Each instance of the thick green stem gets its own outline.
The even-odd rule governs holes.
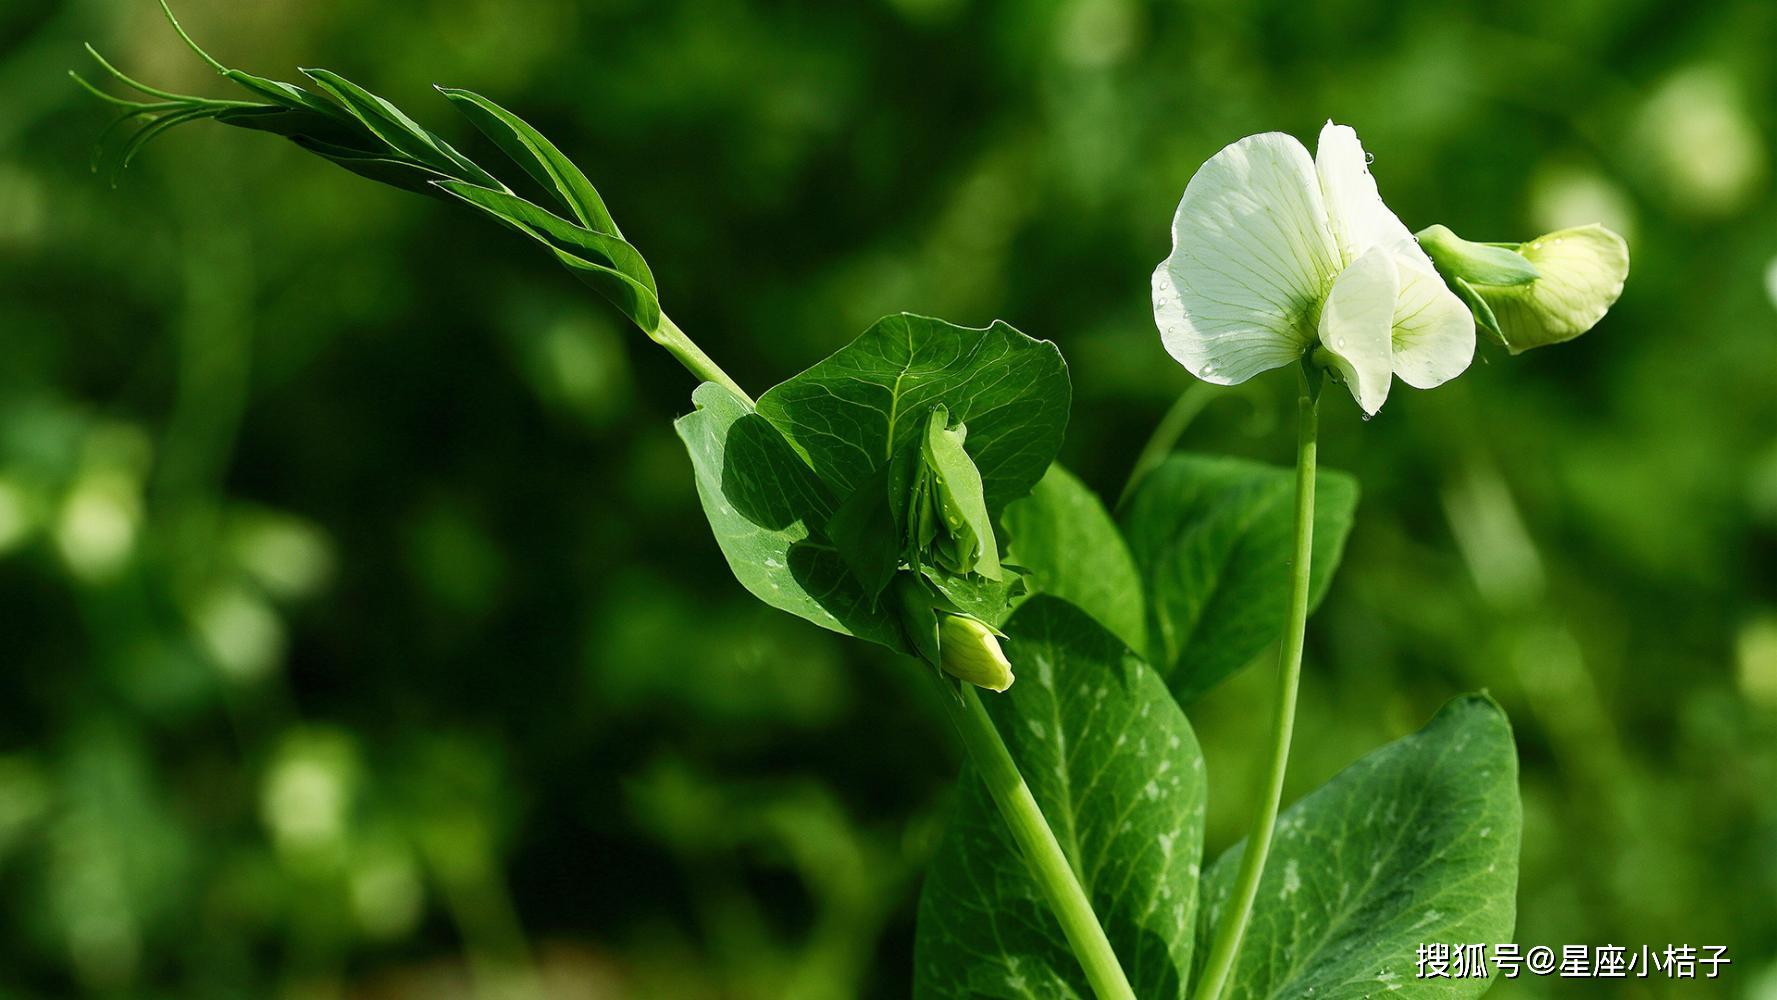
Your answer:
[[[998,807],[1037,884],[1041,888],[1099,1000],[1133,1000],[1135,996],[1073,868],[1052,831],[972,684],[960,684],[960,697],[948,681],[940,677],[941,697],[976,769]]]
[[[1192,1000],[1218,1000],[1227,988],[1250,917],[1271,843],[1279,810],[1293,727],[1308,610],[1316,465],[1317,407],[1314,391],[1305,384],[1298,404],[1299,424],[1294,539],[1287,624],[1281,644],[1270,759],[1265,769],[1260,807],[1248,837],[1234,885],[1218,925],[1212,947],[1195,990]]]
[[[648,333],[649,337],[668,351],[692,374],[701,380],[720,384],[731,391],[747,403],[749,407],[753,405],[753,400],[728,374],[681,330],[669,317],[662,313],[657,329]]]

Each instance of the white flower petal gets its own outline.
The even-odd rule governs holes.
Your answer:
[[[1312,343],[1311,316],[1338,269],[1337,247],[1327,226],[1320,184],[1306,149],[1294,138],[1278,132],[1245,137],[1223,149],[1199,169],[1189,183],[1173,220],[1173,251],[1153,275],[1153,308],[1166,350],[1200,379],[1224,385],[1239,383],[1260,372],[1294,363]]]
[[[1332,229],[1345,264],[1349,264],[1375,246],[1395,243],[1412,235],[1381,199],[1374,179],[1368,169],[1368,159],[1354,129],[1328,121],[1323,127],[1318,141],[1315,165]]]
[[[1386,248],[1376,248],[1363,255],[1337,277],[1320,316],[1319,329],[1321,343],[1365,414],[1375,414],[1386,399],[1392,378],[1391,329],[1400,282],[1394,255]]]
[[[1448,287],[1424,251],[1411,237],[1391,247],[1400,277],[1400,289],[1393,320],[1393,365],[1395,374],[1411,386],[1426,390],[1460,375],[1471,363],[1477,342],[1473,313]]]

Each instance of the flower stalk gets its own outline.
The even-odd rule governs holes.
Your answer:
[[[1270,755],[1263,773],[1260,806],[1249,834],[1234,885],[1217,926],[1212,945],[1192,1000],[1218,1000],[1226,991],[1251,915],[1276,826],[1293,730],[1309,603],[1318,424],[1318,373],[1308,374],[1305,368],[1298,405],[1298,437],[1293,551],[1291,559],[1288,617],[1280,651]]]
[[[1098,1000],[1134,1000],[1135,995],[1076,874],[972,684],[955,684],[933,672],[940,685],[940,697],[976,769],[1000,811],[1033,876],[1058,921]]]

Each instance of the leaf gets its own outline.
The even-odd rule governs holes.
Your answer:
[[[1509,723],[1499,706],[1482,694],[1450,701],[1423,730],[1370,753],[1283,813],[1258,891],[1254,913],[1226,996],[1231,1000],[1270,998],[1464,997],[1482,994],[1491,983],[1485,979],[1417,979],[1417,954],[1420,943],[1496,943],[1512,941],[1521,825],[1516,756]],[[1220,909],[1230,893],[1244,844],[1238,844],[1220,857],[1204,876],[1198,957],[1204,957]]]
[[[431,168],[411,161],[338,146],[303,135],[297,135],[290,138],[297,146],[323,157],[351,172],[375,181],[414,192],[438,196],[439,189],[432,184],[444,176]]]
[[[342,122],[338,118],[301,109],[266,106],[249,108],[235,108],[217,113],[216,120],[229,125],[277,134],[287,138],[306,137],[344,148],[355,148],[366,142],[376,142],[374,136],[366,135],[355,121]]]
[[[445,174],[466,179],[491,188],[504,188],[501,183],[459,153],[442,139],[419,125],[393,104],[326,69],[310,68],[300,70],[379,138],[392,148]]]
[[[621,237],[620,232],[601,197],[582,171],[548,139],[521,119],[487,98],[467,90],[439,87],[439,91],[480,130],[576,216],[583,225],[595,231]]]
[[[236,69],[228,69],[222,75],[253,93],[271,100],[291,110],[306,110],[340,122],[351,120],[341,107],[291,84],[258,76]]]
[[[900,563],[902,548],[901,539],[893,529],[894,519],[889,503],[888,467],[884,466],[841,504],[827,523],[827,534],[854,577],[859,580],[867,595],[874,599],[888,586]]]
[[[704,382],[692,395],[697,409],[674,423],[691,456],[699,498],[712,530],[736,579],[759,600],[836,632],[853,635],[902,651],[907,648],[891,609],[876,609],[830,545],[812,535],[810,525],[824,525],[833,512],[832,496],[771,425],[750,411],[743,401],[720,385]]]
[[[1125,536],[1142,578],[1148,602],[1148,656],[1181,702],[1188,702],[1248,663],[1279,636],[1286,620],[1288,563],[1293,547],[1294,473],[1290,470],[1233,458],[1175,455],[1146,475],[1121,515]],[[1310,594],[1311,608],[1319,602],[1338,563],[1355,509],[1358,485],[1346,474],[1320,469],[1317,482]]]
[[[639,252],[621,238],[585,229],[508,192],[441,177],[433,185],[438,189],[545,245],[564,266],[614,304],[644,331],[651,334],[659,328],[661,311],[652,273]]]
[[[1054,344],[1029,338],[1001,321],[979,330],[920,316],[900,314],[884,317],[842,350],[768,391],[758,402],[758,412],[781,430],[838,495],[849,495],[901,446],[924,431],[931,407],[945,405],[952,421],[968,425],[966,450],[980,472],[988,514],[995,516],[1008,502],[1024,495],[1039,480],[1062,443],[1071,396],[1066,366]]]
[[[557,259],[584,283],[593,288],[615,305],[646,334],[654,336],[661,327],[662,313],[658,299],[654,292],[628,276],[606,266],[586,260],[552,245],[551,250]]]
[[[1007,692],[984,701],[1092,901],[1138,997],[1182,997],[1191,956],[1205,789],[1201,756],[1191,727],[1157,676],[1119,641],[1079,610],[1053,597],[1034,597],[1006,625],[1006,649],[1019,679]],[[921,998],[1090,998],[1084,976],[985,788],[966,766],[956,811],[926,879],[917,916],[914,995]]]
[[[439,188],[499,219],[518,225],[533,235],[582,259],[615,270],[656,295],[657,291],[651,271],[640,253],[632,245],[618,237],[590,230],[561,218],[511,193],[462,182],[446,180],[437,182]]]
[[[1142,582],[1122,535],[1099,499],[1079,480],[1059,464],[1053,464],[1027,497],[1009,504],[1001,518],[1007,534],[1008,562],[1024,569],[1030,590],[1063,598],[1087,613],[1134,650],[1146,647],[1145,611]]]

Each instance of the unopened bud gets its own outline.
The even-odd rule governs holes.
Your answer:
[[[1472,284],[1515,286],[1530,283],[1538,277],[1538,269],[1511,245],[1478,243],[1462,239],[1444,225],[1434,225],[1416,234],[1417,241],[1446,279],[1460,279]]]
[[[1011,665],[1001,648],[994,631],[984,623],[970,616],[945,614],[941,616],[939,633],[940,663],[944,671],[961,680],[995,692],[1006,691],[1014,681]]]
[[[1514,354],[1533,348],[1570,340],[1586,332],[1600,320],[1621,295],[1629,267],[1628,247],[1622,237],[1601,225],[1589,225],[1550,233],[1520,245],[1517,251],[1535,266],[1539,276],[1530,284],[1498,286],[1472,282],[1474,290],[1490,308],[1505,346]]]

